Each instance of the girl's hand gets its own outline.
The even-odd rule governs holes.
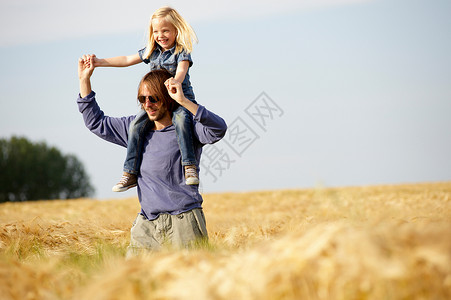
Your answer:
[[[102,59],[97,58],[95,54],[91,54],[93,55],[89,55],[91,56],[94,67],[101,67],[102,65]]]

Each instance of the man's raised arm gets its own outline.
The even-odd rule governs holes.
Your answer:
[[[90,79],[94,70],[94,66],[92,60],[92,56],[88,55],[83,55],[80,59],[79,57],[78,66],[78,70],[80,89],[80,94],[81,98],[83,98],[87,96],[92,92]]]
[[[199,142],[203,144],[211,144],[216,142],[223,138],[226,132],[227,128],[226,122],[219,116],[209,111],[204,107],[194,103],[186,98],[183,93],[181,82],[176,81],[172,78],[170,78],[164,82],[170,96],[177,102],[191,112],[194,116],[195,123],[194,126],[194,133]]]

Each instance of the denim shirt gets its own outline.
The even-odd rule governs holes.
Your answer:
[[[193,63],[191,55],[183,50],[175,55],[175,46],[169,50],[162,52],[161,46],[157,45],[157,48],[153,51],[148,59],[144,58],[143,55],[145,53],[146,47],[138,51],[140,57],[143,62],[150,65],[150,70],[166,69],[169,73],[175,76],[177,67],[179,62],[184,61],[189,61],[189,67],[191,67]],[[195,98],[194,92],[190,82],[189,68],[182,83],[182,87],[185,97],[194,102]]]

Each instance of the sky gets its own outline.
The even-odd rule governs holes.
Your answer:
[[[118,1],[8,1],[0,0],[0,138],[23,136],[34,142],[43,141],[67,154],[75,154],[83,164],[96,190],[94,197],[104,199],[136,196],[136,188],[121,194],[112,192],[111,187],[120,179],[126,149],[103,141],[85,128],[76,104],[78,89],[77,62],[80,55],[93,53],[100,57],[135,54],[143,45],[150,16],[159,7],[169,5],[177,9],[196,31],[199,40],[192,53],[194,64],[190,70],[191,80],[198,102],[225,119],[229,127],[226,137],[217,144],[205,146],[201,160],[201,193],[350,186],[446,181],[451,181],[451,28],[451,2],[447,0],[341,0],[219,1],[214,3],[205,1],[128,1],[126,5]],[[92,86],[102,110],[109,116],[125,116],[137,113],[136,93],[139,80],[150,69],[144,63],[127,68],[99,68],[94,71]]]

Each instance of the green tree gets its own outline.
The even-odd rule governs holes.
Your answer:
[[[11,137],[11,139],[0,139],[0,202],[16,201],[79,198],[91,196],[94,191],[92,186],[81,162],[74,155],[63,155],[59,150],[54,147],[48,147],[44,142],[36,143],[32,143],[23,137]]]

